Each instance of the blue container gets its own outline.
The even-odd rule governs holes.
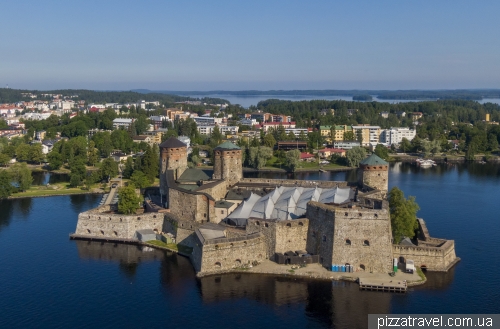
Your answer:
[[[337,272],[338,270],[338,269],[337,265],[333,265],[332,267],[334,272]]]
[[[335,270],[333,264],[331,267],[331,271],[334,272]]]
[[[341,268],[341,272],[345,272],[345,265],[342,265]]]

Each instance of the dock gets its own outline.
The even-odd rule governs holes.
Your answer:
[[[396,279],[390,280],[384,280],[372,278],[359,278],[359,282],[360,290],[380,291],[387,292],[392,292],[405,293],[407,290],[407,284],[406,280],[400,280]]]
[[[70,239],[87,240],[93,241],[110,242],[115,242],[129,244],[138,244],[142,243],[137,239],[121,238],[104,237],[94,236],[85,235],[71,234],[69,235]]]

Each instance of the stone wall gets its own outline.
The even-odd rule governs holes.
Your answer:
[[[179,148],[161,148],[160,153],[160,188],[163,194],[167,194],[167,183],[166,174],[167,170],[172,170],[174,173],[174,178],[176,179],[188,168],[187,161],[187,147],[181,147]]]
[[[213,179],[226,180],[230,186],[241,180],[243,176],[242,167],[242,155],[241,150],[226,150],[216,149],[214,153],[214,168]]]
[[[272,259],[275,253],[283,253],[289,251],[306,250],[307,233],[309,225],[309,221],[307,218],[303,218],[294,220],[285,220],[281,221],[274,219],[261,219],[249,218],[246,230],[248,234],[259,232],[263,235],[266,243],[266,258]]]
[[[196,271],[202,275],[227,272],[239,267],[250,264],[255,261],[261,261],[265,258],[266,248],[264,238],[260,233],[256,233],[247,236],[236,238],[225,238],[201,241],[198,237],[196,241],[191,258]]]
[[[443,242],[438,247],[422,246],[409,246],[393,245],[393,256],[404,262],[409,259],[413,260],[416,267],[424,267],[430,271],[446,271],[454,264],[457,259],[455,252],[454,240],[442,240]]]
[[[361,165],[361,166],[358,170],[358,179],[359,183],[363,186],[367,186],[383,191],[387,193],[388,189],[388,166],[365,166]]]
[[[351,208],[344,208],[321,204],[316,202],[309,202],[307,210],[307,216],[310,220],[307,247],[308,252],[320,255],[323,266],[329,268],[334,264],[348,264],[353,265],[356,271],[366,271],[382,273],[386,273],[391,270],[392,262],[391,226],[386,203],[383,209]]]
[[[169,202],[168,207],[171,213],[181,218],[202,223],[205,222],[209,222],[212,217],[216,221],[215,210],[215,203],[205,195],[186,191],[184,192],[179,189],[170,188],[168,189],[169,197]]]
[[[211,182],[201,186],[201,187],[197,189],[197,192],[203,192],[208,194],[212,196],[212,198],[216,201],[223,199],[226,196],[227,192],[227,182],[222,180],[219,181]]]
[[[136,230],[149,229],[155,230],[158,232],[162,232],[164,215],[157,213],[146,213],[138,215],[127,215],[111,213],[108,205],[102,207],[93,209],[79,214],[75,234],[83,236],[105,238],[111,238],[130,239],[134,238]]]
[[[455,249],[455,245],[453,240],[440,239],[431,237],[424,220],[420,218],[418,219],[419,227],[418,246],[409,246],[393,245],[393,255],[398,258],[403,257],[402,261],[404,262],[408,259],[413,260],[416,266],[425,268],[430,271],[446,271],[460,259],[456,257]]]

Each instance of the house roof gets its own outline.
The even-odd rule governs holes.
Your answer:
[[[373,154],[368,157],[360,162],[360,164],[365,165],[388,165],[388,162],[385,161],[379,157],[375,154]]]
[[[187,147],[187,145],[176,138],[175,137],[171,137],[168,139],[160,144],[160,148],[176,148]]]
[[[300,155],[300,159],[303,159],[314,158],[314,155],[308,153],[302,152]]]
[[[195,168],[187,168],[182,174],[177,180],[177,181],[181,183],[190,182],[195,182],[208,180],[210,179],[208,175],[203,171],[199,169]]]
[[[215,208],[225,208],[227,209],[234,205],[234,203],[228,201],[222,200],[215,202]]]
[[[229,149],[240,150],[240,147],[239,147],[232,143],[228,141],[225,142],[217,146],[215,149]]]

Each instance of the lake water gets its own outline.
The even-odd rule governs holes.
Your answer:
[[[500,238],[499,212],[500,166],[487,164],[441,165],[426,170],[407,164],[390,164],[390,186],[398,185],[407,195],[415,195],[421,208],[419,215],[425,219],[432,236],[455,239],[456,253],[463,260],[447,273],[428,273],[428,283],[403,294],[359,291],[357,284],[342,282],[329,282],[246,274],[223,275],[197,279],[188,259],[171,253],[118,244],[69,240],[68,234],[75,230],[78,213],[96,206],[101,196],[90,195],[8,200],[0,201],[0,328],[219,328],[251,327],[298,328],[365,328],[368,313],[498,313],[500,309]],[[310,173],[296,175],[304,179],[355,180],[354,172]],[[283,175],[264,174],[273,178]]]
[[[310,95],[306,96],[302,95],[254,95],[250,96],[236,95],[213,94],[209,95],[190,95],[190,97],[201,98],[206,97],[210,97],[226,99],[232,104],[238,104],[246,108],[253,105],[256,106],[261,101],[269,99],[276,99],[294,101],[324,100],[332,101],[337,100],[353,101],[352,96],[318,96]],[[423,100],[391,100],[379,99],[375,96],[373,96],[373,101],[391,103],[418,102]],[[489,102],[497,104],[500,104],[500,99],[484,99],[478,102],[482,104]]]

